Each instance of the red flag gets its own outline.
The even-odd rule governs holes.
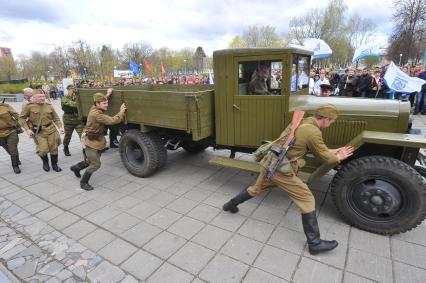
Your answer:
[[[161,72],[164,77],[165,71],[165,69],[162,60],[161,63]]]
[[[153,73],[150,65],[146,59],[144,57],[144,62],[146,70],[152,75]]]

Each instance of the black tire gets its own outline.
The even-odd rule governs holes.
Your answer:
[[[147,177],[155,173],[160,168],[164,158],[162,155],[162,151],[165,147],[160,147],[158,141],[159,137],[154,133],[142,133],[138,130],[127,130],[120,140],[120,154],[122,162],[128,171],[133,175],[140,177]]]
[[[416,166],[418,165],[414,166],[414,168],[419,174],[425,178],[426,178],[426,168],[422,166]]]
[[[370,156],[353,160],[344,165],[340,171],[336,173],[330,185],[333,202],[339,212],[345,220],[354,226],[367,231],[385,235],[391,235],[401,233],[413,229],[425,219],[426,213],[426,183],[423,177],[412,167],[394,158],[379,156]]]
[[[157,152],[159,157],[159,161],[158,168],[159,169],[163,168],[166,164],[167,162],[167,150],[165,147],[164,140],[157,136],[154,138],[154,142],[156,143]]]
[[[205,144],[204,143],[187,140],[182,143],[182,148],[187,152],[191,154],[195,154],[199,153],[203,151],[210,146]]]

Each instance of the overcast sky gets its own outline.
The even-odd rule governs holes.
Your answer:
[[[74,0],[70,1],[60,0],[0,0],[0,47],[11,47],[13,55],[28,54],[35,50],[48,52],[58,45],[68,45],[80,39],[95,47],[105,43],[114,48],[121,48],[126,42],[148,41],[154,48],[167,47],[174,49],[202,46],[209,55],[214,50],[226,48],[235,35],[240,35],[251,25],[269,25],[276,27],[276,31],[281,37],[288,29],[289,20],[311,8],[325,6],[328,2],[315,0],[182,0],[159,0],[155,1],[137,0],[112,1],[108,0]],[[344,0],[349,9],[349,13],[356,12],[363,17],[373,20],[377,26],[377,39],[374,43],[384,45],[393,27],[390,21],[393,0]]]

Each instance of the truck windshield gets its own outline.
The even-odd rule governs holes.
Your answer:
[[[238,95],[281,95],[282,62],[277,60],[271,60],[269,61],[246,61],[238,63],[239,67],[238,78]]]
[[[291,94],[293,94],[300,90],[307,89],[309,86],[309,75],[310,61],[310,57],[305,55],[295,54],[293,54],[292,70],[291,75]]]

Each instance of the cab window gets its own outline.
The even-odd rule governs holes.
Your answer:
[[[310,57],[309,57],[305,55],[293,54],[292,66],[291,75],[291,92],[292,94],[298,91],[303,89],[307,89],[309,86],[309,75],[310,61]]]
[[[246,61],[238,63],[238,95],[279,95],[281,91],[282,63],[281,61],[275,61],[271,60],[269,61]]]

